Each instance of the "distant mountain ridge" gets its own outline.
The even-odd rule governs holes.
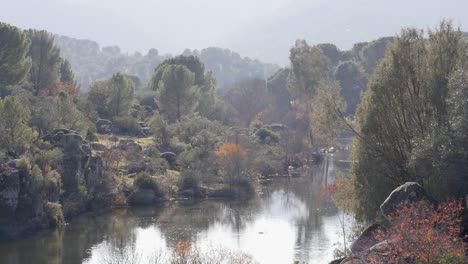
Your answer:
[[[93,81],[108,78],[115,72],[121,72],[138,77],[142,86],[145,86],[149,81],[157,65],[173,55],[160,55],[157,49],[151,49],[144,55],[138,52],[131,54],[121,52],[119,46],[105,46],[101,48],[99,44],[95,41],[84,39],[77,39],[65,36],[55,35],[55,42],[61,51],[61,55],[70,62],[75,73],[78,81],[81,85],[82,90],[86,91]],[[218,85],[221,89],[234,83],[241,80],[258,78],[265,79],[274,74],[280,67],[277,65],[264,63],[258,60],[254,60],[227,49],[223,49],[215,47],[211,47],[201,50],[185,50],[183,54],[188,55],[194,55],[200,57],[208,70],[212,71],[217,81]]]

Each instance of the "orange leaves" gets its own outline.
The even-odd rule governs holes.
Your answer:
[[[370,255],[371,259],[375,260],[379,263],[400,263],[409,259],[419,263],[440,263],[440,261],[448,256],[459,257],[464,255],[464,248],[462,238],[459,237],[461,229],[461,214],[463,207],[461,201],[451,201],[440,204],[437,208],[426,202],[422,201],[399,208],[393,216],[399,222],[385,232],[378,233],[377,238],[382,241],[389,241],[388,253],[384,256],[376,254]]]
[[[247,155],[246,153],[240,145],[236,144],[228,143],[230,144],[225,144],[217,149],[216,151],[215,149],[215,153],[221,161],[226,161],[230,159],[235,157],[243,159],[245,159]]]

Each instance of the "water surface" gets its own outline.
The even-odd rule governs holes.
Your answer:
[[[320,187],[333,180],[334,163],[332,159],[326,178],[323,165],[312,168],[308,174],[299,178],[274,180],[263,186],[262,194],[252,200],[230,202],[226,201],[208,200],[196,202],[173,202],[161,207],[134,208],[126,210],[118,210],[102,215],[86,215],[76,218],[63,228],[51,231],[45,231],[26,239],[0,244],[0,263],[16,264],[43,263],[82,263],[91,264],[137,262],[146,263],[154,254],[169,256],[180,241],[186,241],[190,246],[206,252],[219,249],[242,252],[251,255],[258,263],[292,263],[296,261],[303,263],[327,263],[333,259],[333,251],[342,239],[340,218],[337,210],[331,202],[320,199]],[[118,260],[118,256],[127,256],[127,261]],[[139,256],[131,262],[128,256]]]

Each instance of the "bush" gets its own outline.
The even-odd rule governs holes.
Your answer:
[[[62,160],[63,156],[63,152],[58,148],[54,148],[44,152],[40,152],[35,158],[35,164],[39,165],[42,169],[43,170],[47,170],[45,169],[51,167],[55,168],[58,163]]]
[[[145,189],[153,190],[154,192],[158,194],[160,193],[159,186],[155,178],[148,174],[149,173],[142,172],[137,175],[134,182],[134,186],[138,188]]]
[[[182,172],[180,180],[178,184],[178,188],[181,193],[182,196],[193,196],[198,197],[201,195],[198,181],[191,173],[187,172]]]
[[[47,202],[45,209],[49,223],[51,226],[56,227],[61,225],[65,223],[65,221],[61,205],[58,203]]]
[[[138,123],[137,120],[130,116],[119,116],[117,117],[116,117],[112,120],[113,122],[114,127],[116,127],[120,133],[137,136],[141,134],[141,127]]]
[[[91,132],[89,129],[86,136],[86,140],[90,142],[95,142],[99,141],[99,140],[95,132]]]
[[[275,143],[279,142],[280,136],[276,133],[266,128],[260,128],[256,133],[256,135],[260,142],[265,143]]]

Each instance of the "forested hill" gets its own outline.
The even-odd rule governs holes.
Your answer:
[[[171,56],[169,55],[160,55],[157,49],[150,49],[147,54],[142,54],[138,52],[131,54],[123,53],[118,46],[107,46],[101,48],[97,42],[90,40],[75,39],[70,37],[55,35],[55,42],[61,51],[61,55],[70,62],[75,73],[78,81],[81,85],[82,90],[87,90],[91,83],[95,80],[110,78],[114,72],[123,72],[138,77],[141,87],[147,84],[158,64]],[[220,88],[228,86],[238,81],[257,78],[265,79],[274,74],[280,67],[276,65],[263,63],[257,60],[250,59],[230,50],[213,47],[200,50],[185,50],[183,54],[189,54],[199,56],[208,69],[212,71]]]

